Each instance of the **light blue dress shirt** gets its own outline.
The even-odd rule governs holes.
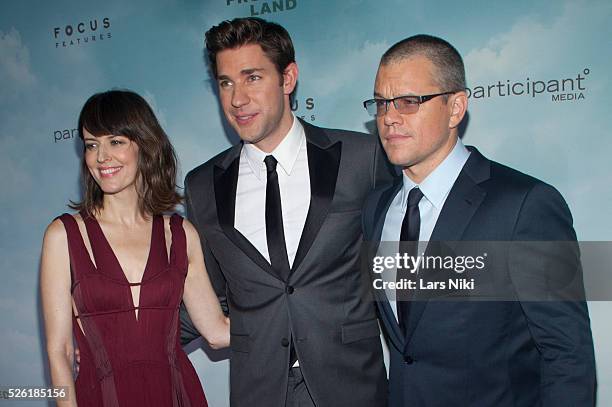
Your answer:
[[[408,194],[412,188],[419,187],[424,196],[419,203],[420,220],[419,243],[419,254],[424,253],[443,206],[453,186],[468,158],[470,153],[459,138],[450,153],[418,186],[403,172],[403,186],[394,198],[389,207],[384,224],[381,237],[381,242],[398,242],[400,238],[402,222],[407,209]],[[394,293],[386,292],[397,320],[396,302]],[[383,280],[394,281],[396,270],[388,270]],[[383,243],[380,250],[389,251],[391,243]],[[393,245],[393,253],[397,253],[400,245]],[[383,253],[379,252],[378,255],[393,255],[390,253]]]

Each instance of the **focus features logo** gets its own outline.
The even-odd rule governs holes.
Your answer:
[[[55,27],[53,29],[53,37],[55,41],[55,47],[56,49],[88,44],[112,38],[110,30],[111,24],[110,18],[106,17],[100,19],[96,18]]]
[[[566,101],[576,101],[585,99],[585,94],[587,90],[586,83],[587,76],[590,74],[590,69],[586,68],[574,76],[558,79],[538,80],[534,80],[527,77],[525,81],[500,80],[495,83],[484,85],[479,85],[472,88],[467,88],[468,97],[472,99],[484,99],[496,97],[521,96],[529,96],[533,98],[539,97],[543,95],[550,95],[551,101],[555,102]]]
[[[299,99],[295,97],[291,97],[291,109],[294,114],[303,120],[312,122],[316,121],[315,106],[315,101],[314,97],[308,97],[303,99]]]

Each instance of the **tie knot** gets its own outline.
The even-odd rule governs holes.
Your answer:
[[[418,205],[420,201],[424,195],[418,187],[415,187],[410,190],[408,197],[408,207],[412,207]]]
[[[264,162],[266,166],[267,172],[272,172],[276,171],[277,161],[274,157],[273,155],[269,155],[265,157]]]

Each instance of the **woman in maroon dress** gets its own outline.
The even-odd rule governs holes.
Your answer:
[[[84,197],[82,202],[71,205],[80,212],[73,215],[63,214],[50,224],[44,236],[41,269],[41,287],[49,362],[53,386],[68,386],[68,400],[58,400],[59,406],[98,406],[102,407],[139,406],[206,406],[206,400],[196,373],[179,343],[180,324],[178,307],[183,300],[195,325],[213,348],[229,346],[229,321],[224,317],[206,272],[198,233],[188,221],[175,214],[166,216],[182,199],[175,189],[176,160],[173,148],[146,101],[135,93],[127,91],[111,91],[94,95],[85,103],[79,118],[79,132],[84,144],[83,162]],[[80,352],[80,370],[75,382],[73,378],[73,334]]]

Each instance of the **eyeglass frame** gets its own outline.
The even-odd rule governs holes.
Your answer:
[[[371,116],[378,117],[377,113],[372,114],[368,110],[368,105],[374,105],[381,100],[385,102],[385,114],[388,112],[389,106],[392,102],[396,111],[397,109],[396,100],[409,97],[417,99],[417,110],[412,113],[403,113],[406,114],[413,114],[418,112],[420,105],[436,97],[446,95],[454,94],[463,91],[461,90],[456,90],[454,91],[443,92],[439,93],[426,95],[402,95],[391,99],[377,98],[369,99],[363,102],[363,105],[366,110]]]

